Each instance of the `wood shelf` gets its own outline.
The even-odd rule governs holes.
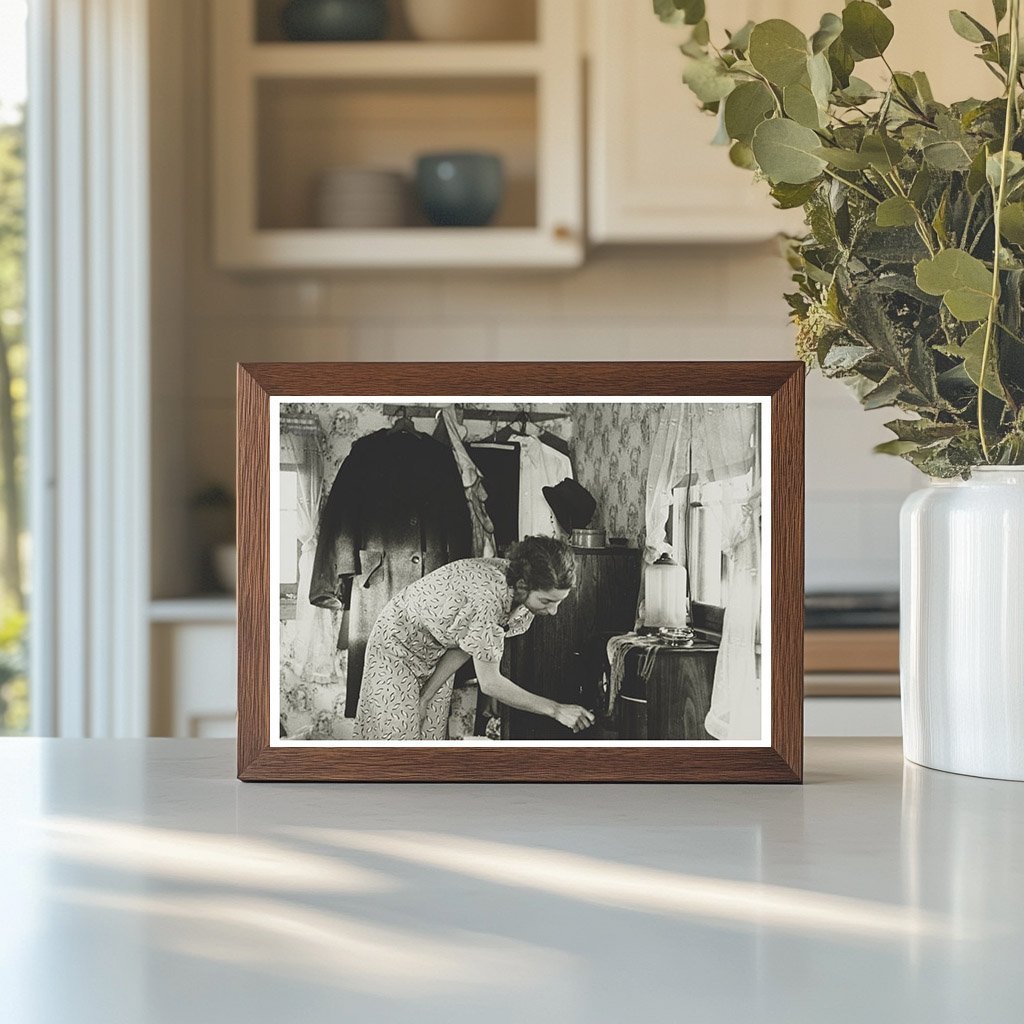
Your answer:
[[[229,269],[274,268],[302,270],[322,267],[355,268],[378,266],[413,268],[434,265],[462,268],[495,267],[523,268],[536,267],[573,267],[579,264],[578,240],[571,235],[549,239],[530,228],[473,228],[408,228],[371,231],[311,229],[255,231],[238,239],[238,245],[223,244],[220,253],[220,264]]]
[[[212,54],[213,246],[218,267],[233,270],[388,268],[566,268],[580,265],[584,257],[581,26],[578,5],[564,0],[536,0],[536,40],[450,44],[402,40],[352,43],[257,42],[255,0],[220,0],[211,6]],[[411,173],[419,154],[441,150],[497,152],[505,166],[506,193],[492,228],[438,229],[421,225],[422,211],[411,209],[404,228],[344,230],[317,227],[313,199],[321,174],[335,167],[365,167]]]
[[[404,78],[425,76],[438,79],[467,76],[484,77],[534,76],[541,73],[545,59],[543,50],[537,43],[491,43],[437,44],[411,41],[406,42],[358,43],[263,43],[251,45],[241,61],[255,78],[285,77],[290,78]]]

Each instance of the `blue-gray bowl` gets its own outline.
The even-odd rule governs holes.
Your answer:
[[[426,154],[418,158],[416,172],[416,188],[423,209],[430,223],[436,226],[471,227],[485,226],[495,217],[504,196],[504,174],[502,159],[495,154],[476,152],[447,152]]]
[[[384,36],[388,21],[387,0],[290,0],[281,13],[282,29],[287,39],[295,41],[366,41],[379,39]]]

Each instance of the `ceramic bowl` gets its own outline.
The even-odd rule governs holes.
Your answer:
[[[416,177],[416,191],[424,212],[431,224],[436,226],[477,227],[486,225],[495,217],[504,196],[504,172],[501,158],[494,154],[475,152],[449,152],[422,155],[417,162]]]
[[[291,0],[281,12],[281,23],[285,38],[294,41],[368,41],[382,38],[387,28],[388,16],[387,0]]]
[[[533,33],[531,4],[510,2],[510,0],[404,0],[404,8],[409,27],[416,38],[426,41],[479,41],[529,39]]]

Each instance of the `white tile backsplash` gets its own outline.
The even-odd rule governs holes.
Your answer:
[[[686,250],[671,248],[599,252],[586,266],[568,273],[392,272],[293,278],[286,275],[236,279],[212,270],[198,249],[188,277],[187,344],[191,368],[185,385],[190,409],[188,448],[196,484],[232,477],[234,365],[237,360],[534,360],[793,359],[793,335],[780,294],[789,286],[786,266],[770,247],[713,246]],[[812,589],[895,587],[897,580],[898,507],[907,493],[920,483],[915,470],[899,460],[872,454],[872,446],[886,438],[887,410],[867,415],[843,385],[811,375],[807,382],[807,583]]]

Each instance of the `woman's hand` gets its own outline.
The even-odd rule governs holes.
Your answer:
[[[559,723],[576,733],[592,726],[595,720],[594,714],[581,706],[568,704],[558,704],[553,717]]]

